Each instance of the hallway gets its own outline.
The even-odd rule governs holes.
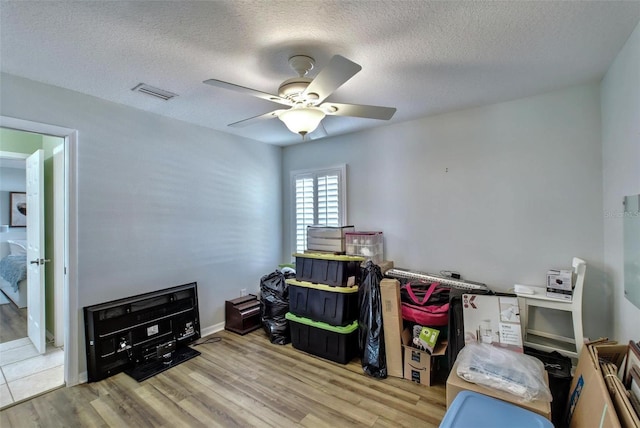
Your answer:
[[[48,345],[45,354],[39,355],[31,342],[28,338],[23,338],[0,344],[0,409],[30,397],[46,392],[64,385],[64,355],[63,348],[58,348]]]

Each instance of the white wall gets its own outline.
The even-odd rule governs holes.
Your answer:
[[[284,258],[291,254],[289,178],[290,170],[323,167],[347,162],[348,190],[348,221],[361,230],[382,230],[385,236],[385,257],[398,266],[432,272],[456,269],[467,279],[485,282],[496,290],[508,290],[515,283],[544,284],[548,268],[570,267],[573,255],[583,258],[588,262],[585,296],[585,332],[592,337],[610,333],[611,327],[611,292],[603,281],[602,164],[599,94],[599,85],[594,83],[518,100],[445,114],[349,135],[287,147],[283,151]]]
[[[275,147],[137,110],[70,91],[2,73],[0,83],[2,98],[1,115],[50,124],[78,130],[78,264],[79,306],[85,306],[194,281],[198,282],[201,328],[224,322],[224,300],[239,296],[242,288],[257,292],[260,277],[276,268],[281,252],[281,148]],[[84,344],[82,338],[79,348],[81,371],[85,370]],[[85,336],[82,321],[78,336]]]
[[[618,341],[638,340],[640,336],[638,325],[640,318],[640,309],[632,305],[624,296],[623,237],[622,196],[640,193],[640,23],[635,29],[609,69],[601,84],[602,102],[603,183],[604,245],[605,265],[607,273],[607,283],[611,285],[615,291],[614,320],[615,332],[614,336]]]
[[[0,191],[5,191],[9,192],[13,191],[18,192],[26,192],[26,175],[24,168],[0,167]]]

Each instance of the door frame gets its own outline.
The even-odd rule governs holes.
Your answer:
[[[83,318],[78,303],[78,211],[77,198],[78,194],[77,161],[78,130],[15,118],[0,115],[0,127],[58,137],[64,139],[64,186],[65,212],[64,221],[65,225],[64,242],[64,264],[66,271],[63,287],[64,315],[64,381],[67,386],[72,386],[79,383],[79,320]]]

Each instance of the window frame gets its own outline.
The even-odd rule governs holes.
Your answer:
[[[309,176],[313,177],[314,183],[314,225],[318,218],[318,197],[317,193],[318,183],[318,177],[321,176],[331,175],[337,173],[338,177],[338,212],[340,225],[344,225],[348,224],[347,215],[347,164],[341,164],[328,167],[290,171],[290,216],[289,229],[291,234],[290,245],[293,253],[297,252],[297,229],[296,208],[297,204],[296,195],[296,180],[305,176]]]

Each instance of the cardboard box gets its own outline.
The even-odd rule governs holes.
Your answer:
[[[382,316],[384,335],[386,361],[387,365],[387,375],[402,378],[403,376],[403,352],[401,340],[401,335],[403,324],[401,313],[400,288],[400,284],[398,280],[394,279],[382,279],[380,284],[382,307]]]
[[[516,296],[505,296],[485,295],[463,294],[462,298],[463,308],[464,329],[465,345],[474,342],[486,343],[509,349],[515,352],[523,353],[523,344],[518,301]]]
[[[431,386],[431,380],[433,368],[433,358],[439,356],[446,355],[447,341],[443,341],[437,344],[431,354],[425,351],[420,350],[411,346],[412,340],[412,335],[409,329],[405,329],[402,333],[402,340],[404,351],[404,378],[425,386]]]
[[[573,290],[572,283],[572,270],[555,270],[553,269],[548,271],[547,275],[546,296],[568,301],[572,301],[572,294]]]
[[[476,392],[508,402],[541,415],[551,421],[551,403],[539,400],[529,402],[519,399],[515,396],[507,392],[468,382],[457,375],[457,369],[458,363],[456,362],[453,367],[447,380],[446,387],[446,391],[447,409],[459,393],[466,390]],[[548,376],[545,370],[545,382],[548,386]]]
[[[616,404],[612,399],[599,362],[601,360],[608,361],[614,364],[619,368],[627,352],[627,345],[597,344],[588,344],[583,347],[569,392],[568,407],[568,421],[570,427],[592,426],[597,421],[596,425],[603,427],[635,426],[633,416],[626,407],[625,398],[628,403],[627,397],[616,393]]]
[[[394,262],[385,260],[378,263],[376,263],[380,268],[382,274],[384,275],[386,272],[394,267]],[[367,263],[367,259],[361,263],[361,267],[365,267]]]

